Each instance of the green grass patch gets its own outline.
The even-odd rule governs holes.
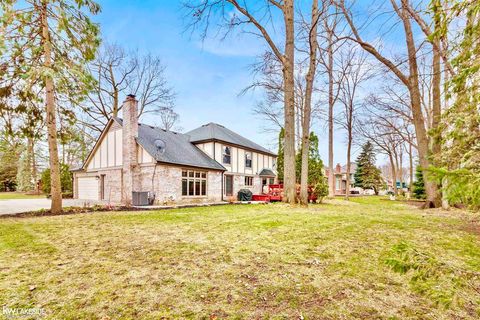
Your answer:
[[[45,195],[30,195],[22,193],[16,192],[0,192],[0,201],[3,200],[22,199],[34,199],[45,198]]]
[[[183,319],[319,319],[475,319],[479,317],[480,303],[479,287],[480,257],[479,236],[468,227],[461,211],[422,210],[403,204],[370,197],[346,201],[334,199],[323,205],[312,205],[307,208],[279,204],[261,205],[232,205],[143,212],[110,212],[0,220],[0,304],[9,307],[37,306],[45,309],[48,318],[90,319],[95,318],[128,319],[152,318]]]

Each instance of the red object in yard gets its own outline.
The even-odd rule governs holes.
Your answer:
[[[272,184],[268,186],[268,194],[270,197],[270,201],[282,201],[283,193],[283,184]]]
[[[270,196],[267,194],[263,194],[261,195],[252,195],[252,201],[263,201],[270,202]]]
[[[283,184],[270,184],[272,185],[268,185],[268,192],[265,194],[257,195],[253,195],[252,198],[253,201],[268,201],[266,202],[275,201],[282,201],[283,195]],[[308,190],[308,199],[310,202],[314,202],[318,199],[317,198],[313,191],[313,187],[309,185]],[[300,194],[300,187],[301,186],[297,185],[297,196],[301,195]]]

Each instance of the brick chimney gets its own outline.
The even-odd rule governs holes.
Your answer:
[[[335,169],[336,173],[341,173],[341,164],[339,163],[338,162]]]
[[[138,175],[136,174],[138,165],[137,160],[137,144],[135,139],[138,137],[138,102],[135,98],[135,95],[130,94],[126,98],[122,105],[123,117],[123,132],[122,136],[123,144],[123,186],[122,201],[124,204],[131,205],[132,201],[132,191],[138,191]]]

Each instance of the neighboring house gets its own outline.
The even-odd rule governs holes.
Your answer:
[[[347,166],[338,163],[334,169],[335,192],[335,195],[346,195],[347,171]],[[352,162],[350,166],[350,190],[354,189],[354,174],[357,168],[357,164]],[[329,170],[326,166],[326,176],[329,177]]]
[[[123,119],[114,117],[109,121],[82,167],[74,171],[74,197],[79,199],[94,200],[105,200],[116,203],[132,204],[132,192],[154,192],[157,204],[178,203],[218,202],[236,195],[241,188],[248,188],[255,194],[262,193],[262,185],[275,183],[276,174],[276,154],[218,124],[210,123],[184,134],[164,130],[160,128],[138,123],[137,102],[134,96],[129,95],[123,105]]]
[[[394,190],[393,184],[393,180],[390,178],[383,177],[384,182],[385,180],[385,185],[384,185],[386,192],[393,192]],[[397,190],[401,190],[405,192],[407,192],[409,188],[409,186],[407,182],[401,182],[397,180],[396,183]]]

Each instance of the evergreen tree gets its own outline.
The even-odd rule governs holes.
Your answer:
[[[19,152],[15,146],[10,145],[0,138],[0,191],[13,191],[16,186],[16,179],[18,167],[17,166],[18,160],[18,156]],[[2,131],[1,134],[5,134]]]
[[[375,166],[376,157],[373,148],[373,146],[369,140],[362,147],[362,151],[356,160],[357,168],[354,174],[354,187],[360,187],[364,189],[373,189],[377,195],[379,190],[383,182],[381,175],[381,171]]]
[[[18,165],[18,169],[16,177],[17,189],[19,191],[30,191],[34,189],[35,184],[35,180],[32,174],[31,160],[31,156],[27,149],[22,154],[19,160]]]
[[[61,171],[61,189],[63,193],[73,193],[73,179],[72,174],[70,171],[70,167],[66,164],[61,163],[60,167]],[[42,184],[42,190],[44,193],[51,194],[51,183],[50,176],[51,178],[50,169],[47,169],[42,172],[41,178]]]
[[[440,39],[448,34],[449,46],[453,48],[450,62],[453,69],[452,75],[445,85],[446,89],[446,96],[449,100],[449,105],[442,114],[440,127],[438,131],[433,133],[442,136],[441,153],[436,154],[436,168],[423,168],[434,176],[438,183],[442,184],[443,198],[452,204],[461,202],[473,209],[480,209],[480,114],[479,110],[480,100],[479,80],[480,76],[480,61],[479,57],[480,47],[480,2],[455,0],[449,3],[448,15],[442,10],[435,11],[435,18],[441,23],[441,28],[433,34]],[[457,21],[460,17],[463,21],[462,27],[459,27]]]
[[[418,165],[416,168],[415,176],[416,180],[413,184],[413,193],[415,198],[420,199],[425,199],[426,197],[424,182],[422,169]]]
[[[67,110],[65,106],[79,105],[92,87],[93,80],[86,67],[88,62],[94,58],[96,49],[99,44],[99,27],[90,20],[90,14],[96,14],[99,10],[98,4],[91,0],[12,0],[0,2],[0,11],[2,12],[0,40],[0,50],[3,69],[2,80],[14,79],[18,80],[13,86],[22,93],[16,98],[25,100],[25,104],[20,104],[15,111],[20,114],[28,114],[28,118],[35,119],[43,118],[46,122],[49,153],[49,166],[51,170],[51,190],[52,198],[51,209],[52,213],[60,213],[62,208],[60,165],[58,157],[57,128],[58,114],[62,112],[66,115],[65,119],[75,119],[72,110]],[[34,107],[27,110],[26,105]],[[64,100],[68,103],[57,103]]]
[[[277,167],[277,176],[279,183],[283,183],[284,173],[284,137],[285,133],[284,128],[281,128],[280,133],[279,131],[278,146],[278,151],[276,167]]]
[[[318,138],[313,131],[310,134],[309,166],[308,183],[310,185],[315,185],[318,183],[324,182],[325,179],[323,171],[323,162],[320,157],[318,147]],[[300,183],[301,163],[301,158],[302,150],[299,150],[296,156],[296,171],[297,183]]]

